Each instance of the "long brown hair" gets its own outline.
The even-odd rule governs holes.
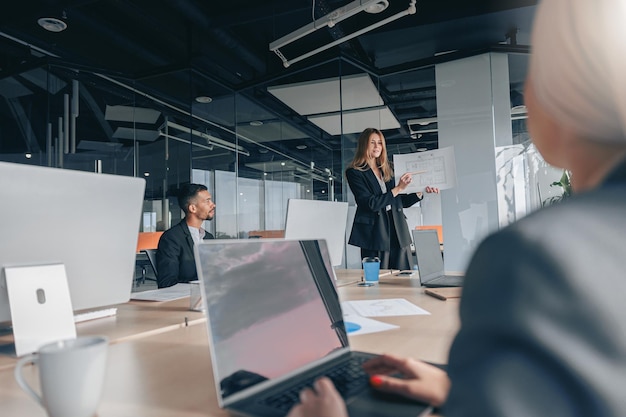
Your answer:
[[[363,171],[369,169],[367,161],[368,160],[367,149],[369,145],[370,137],[373,133],[379,135],[381,139],[382,151],[380,155],[376,160],[376,164],[382,172],[384,181],[386,182],[390,181],[393,176],[393,170],[388,160],[387,156],[386,143],[384,135],[379,129],[373,128],[366,128],[360,135],[357,142],[357,148],[353,159],[348,167]]]

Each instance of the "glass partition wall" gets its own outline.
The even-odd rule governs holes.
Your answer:
[[[344,171],[354,154],[359,133],[366,127],[380,128],[386,136],[389,155],[438,149],[437,108],[434,65],[378,74],[342,57],[299,70],[291,68],[282,75],[236,91],[214,79],[192,69],[180,68],[132,78],[81,68],[48,64],[7,76],[0,81],[0,118],[0,160],[28,164],[146,178],[146,192],[140,231],[163,231],[183,218],[174,194],[182,184],[193,182],[207,184],[217,206],[215,219],[204,226],[218,238],[240,238],[281,235],[284,228],[287,200],[293,198],[350,202],[350,215],[354,214],[354,200],[344,179]],[[521,73],[511,74],[511,106],[517,109],[512,118],[515,145],[528,142],[520,93],[526,66],[512,64],[510,68],[521,68]],[[406,211],[410,227],[441,223],[441,201],[432,198],[428,207],[416,206]],[[527,189],[537,189],[536,184],[528,185],[528,168],[515,173]],[[358,255],[350,254],[353,248],[346,246],[348,253],[347,267],[358,265]],[[509,201],[512,191],[505,186],[502,193]]]

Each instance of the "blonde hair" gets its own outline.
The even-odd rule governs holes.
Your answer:
[[[375,160],[376,164],[383,174],[383,179],[386,183],[391,180],[393,176],[393,169],[388,160],[387,154],[385,137],[379,129],[373,128],[366,128],[360,135],[357,142],[357,148],[353,159],[348,167],[363,171],[368,170],[368,158],[367,151],[372,133],[373,134],[377,134],[381,139],[382,150],[380,156]]]
[[[532,52],[529,72],[537,99],[551,116],[585,139],[610,143],[626,143],[626,53],[624,40],[626,36],[626,2],[622,0],[544,0],[538,5],[532,35]]]

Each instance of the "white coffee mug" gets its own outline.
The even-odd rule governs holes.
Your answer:
[[[15,377],[19,386],[45,409],[50,417],[93,417],[99,405],[104,384],[107,359],[108,341],[107,337],[93,336],[59,341],[42,346],[37,353],[25,356],[17,362],[15,370]],[[39,369],[41,396],[28,385],[23,377],[22,370],[25,365],[31,363],[36,364]]]

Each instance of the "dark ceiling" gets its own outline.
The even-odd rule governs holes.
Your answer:
[[[34,91],[33,70],[48,64],[55,65],[54,75],[62,80],[78,79],[86,85],[95,84],[86,73],[98,72],[101,79],[123,80],[134,89],[122,88],[114,94],[119,101],[107,100],[113,91],[94,88],[80,98],[101,111],[89,120],[94,141],[123,142],[123,135],[114,137],[116,126],[105,121],[106,106],[126,104],[118,98],[133,95],[156,97],[166,107],[191,109],[194,95],[204,94],[213,97],[212,106],[202,118],[228,128],[225,134],[211,133],[227,141],[233,140],[227,132],[238,126],[249,126],[249,121],[262,120],[269,126],[273,121],[300,133],[289,139],[259,145],[303,160],[312,160],[311,148],[327,153],[341,150],[341,137],[327,133],[266,91],[269,86],[354,74],[368,74],[401,127],[384,132],[390,145],[408,145],[410,150],[425,147],[431,149],[437,146],[436,131],[412,138],[406,120],[436,116],[434,64],[483,52],[498,51],[510,53],[510,74],[512,102],[520,101],[526,68],[530,27],[537,0],[417,0],[417,14],[406,16],[285,68],[277,55],[268,49],[271,42],[351,2],[347,0],[295,0],[283,1],[227,0],[24,0],[10,3],[0,17],[0,93],[5,99],[0,116],[3,124],[20,115],[34,114],[37,106],[47,106],[45,102],[24,107],[5,103],[18,97],[16,84]],[[389,8],[379,15],[364,13],[322,29],[280,50],[290,58],[338,39],[386,17],[407,9],[410,0],[389,0]],[[42,130],[32,126],[33,138],[22,125],[15,128],[15,134],[0,135],[0,152],[22,152],[25,142],[30,149],[45,147]],[[67,24],[67,29],[59,33],[47,32],[36,23],[40,17],[57,17]],[[223,109],[234,105],[224,97],[232,97],[234,92],[239,95],[236,119]],[[261,161],[265,152],[249,152],[250,164]],[[299,158],[297,151],[307,145],[308,156]],[[52,93],[49,78],[47,92]]]

